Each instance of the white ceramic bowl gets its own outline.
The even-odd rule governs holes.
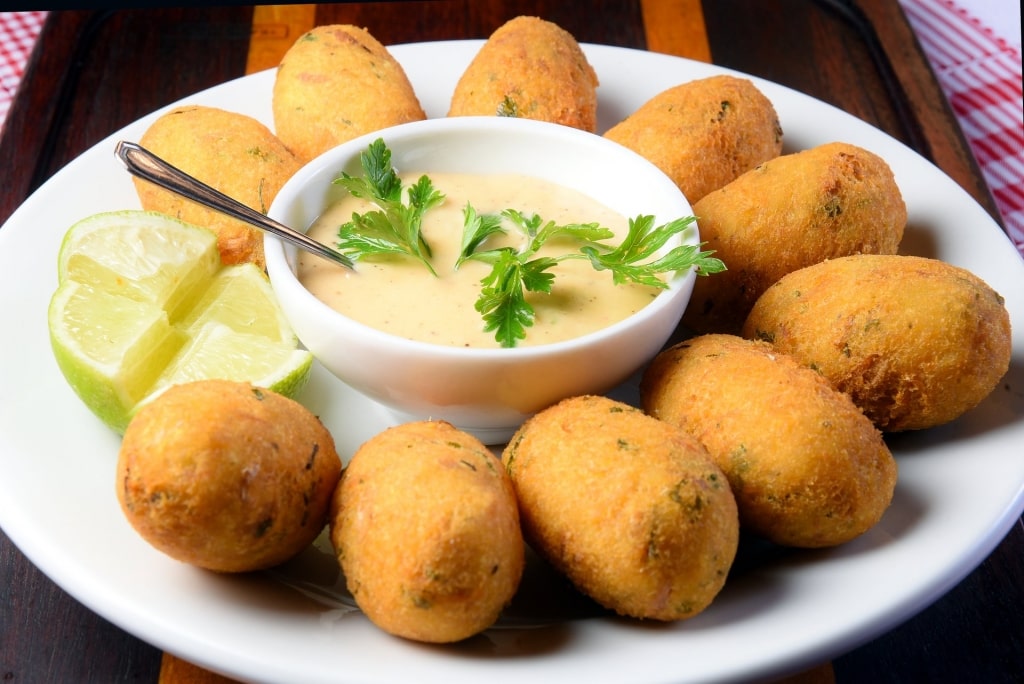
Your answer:
[[[527,417],[561,399],[574,395],[604,393],[621,383],[655,355],[675,329],[690,296],[695,276],[692,271],[673,277],[668,288],[638,313],[605,329],[564,342],[505,349],[479,349],[443,346],[414,341],[371,328],[336,312],[311,294],[296,278],[296,248],[269,236],[265,243],[267,269],[276,294],[298,337],[327,370],[366,396],[392,409],[398,420],[443,419],[493,445],[506,441]],[[302,232],[345,191],[331,182],[343,171],[360,174],[359,153],[380,136],[392,151],[392,164],[400,171],[429,172],[510,173],[539,177],[581,191],[628,217],[653,213],[657,224],[693,214],[688,201],[669,178],[638,154],[599,136],[563,126],[521,119],[490,117],[453,117],[403,124],[344,143],[308,163],[289,180],[275,198],[268,215]],[[685,232],[684,241],[697,243],[696,229]]]

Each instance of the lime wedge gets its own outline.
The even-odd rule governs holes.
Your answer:
[[[227,325],[212,321],[196,330],[194,335],[167,366],[152,387],[151,395],[155,396],[170,386],[203,379],[214,378],[250,382],[257,386],[269,388],[281,394],[289,395],[300,389],[308,376],[312,359],[308,352],[286,345],[264,336],[237,332]]]
[[[213,278],[190,310],[180,321],[180,325],[195,332],[211,321],[223,323],[236,332],[262,336],[293,348],[296,343],[295,335],[279,307],[273,290],[265,273],[253,263],[247,263],[220,269]]]
[[[121,434],[139,407],[173,384],[209,378],[245,381],[292,397],[303,387],[311,372],[312,356],[300,347],[262,270],[251,264],[221,266],[213,232],[149,211],[122,211],[93,215],[72,226],[64,237],[58,257],[58,287],[50,301],[48,320],[51,344],[59,368],[79,398],[106,424]]]
[[[73,280],[92,285],[99,289],[163,307],[173,321],[194,304],[194,298],[203,291],[210,278],[221,267],[215,234],[209,230],[188,224],[155,212],[133,211],[98,213],[77,223],[65,234],[58,256],[58,281]]]
[[[75,392],[103,421],[112,426],[126,425],[126,407],[131,407],[145,397],[149,387],[159,376],[160,368],[168,363],[183,342],[182,336],[168,322],[166,313],[159,307],[99,290],[75,281],[66,281],[57,291],[51,301],[48,318],[51,343],[58,366]]]

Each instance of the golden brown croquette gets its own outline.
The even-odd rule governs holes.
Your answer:
[[[243,572],[271,567],[291,558],[310,544],[324,528],[332,494],[342,469],[331,434],[312,413],[296,401],[246,383],[221,380],[203,380],[173,386],[140,409],[126,429],[117,463],[116,492],[124,514],[139,534],[154,547],[178,560],[218,572]]]
[[[1012,350],[1010,319],[1002,297],[980,278],[965,269],[934,259],[913,256],[864,254],[835,259],[792,272],[763,293],[753,307],[743,327],[743,336],[764,340],[815,370],[848,395],[882,431],[900,431],[933,427],[955,419],[987,397],[1008,370]]]
[[[683,83],[658,93],[626,118],[605,132],[605,136],[639,153],[657,166],[676,183],[691,204],[735,179],[743,173],[781,153],[783,134],[773,103],[749,80],[728,75],[719,75]]]
[[[299,37],[285,54],[277,70],[272,95],[272,106],[275,129],[281,140],[301,161],[306,162],[345,141],[395,125],[425,119],[425,114],[402,66],[379,41],[365,29],[347,24],[317,26]]]
[[[736,503],[723,473],[697,441],[678,428],[645,415],[638,408],[601,396],[583,396],[567,399],[535,415],[520,428],[503,453],[503,461],[515,485],[526,539],[533,548],[596,602],[623,615],[667,621],[691,618],[705,610],[722,588],[737,551],[739,528]]]
[[[595,133],[597,122],[597,95],[598,77],[574,37],[556,24],[533,16],[519,16],[507,22],[494,31],[462,74],[453,92],[448,116],[478,115],[515,117],[552,122]]]
[[[419,641],[439,643],[463,640],[491,626],[517,589],[523,571],[525,554],[514,491],[501,463],[479,440],[442,421],[418,421],[392,427],[366,441],[354,454],[334,495],[331,517],[331,537],[350,592],[371,621],[388,633]]]
[[[660,353],[644,373],[641,384],[642,407],[652,415],[682,429],[700,441],[723,470],[736,497],[742,527],[779,544],[800,547],[822,547],[838,545],[855,538],[877,524],[892,500],[897,473],[896,463],[880,434],[847,396],[833,389],[824,378],[768,345],[730,335],[714,334],[691,338]]]

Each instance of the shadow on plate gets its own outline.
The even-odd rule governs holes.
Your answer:
[[[918,256],[935,259],[939,258],[939,250],[935,238],[936,229],[934,227],[916,225],[909,222],[905,227],[899,248],[899,254]]]
[[[685,628],[698,629],[720,625],[750,615],[751,606],[763,605],[766,610],[781,597],[781,588],[773,589],[772,577],[780,566],[813,561],[815,553],[781,547],[748,535],[743,536],[725,588],[710,607],[692,620],[665,623],[651,620],[639,620],[617,616],[577,590],[567,579],[527,547],[527,562],[519,589],[494,626],[477,636],[457,644],[421,646],[454,650],[464,655],[496,657],[545,653],[556,648],[571,636],[571,622],[596,618],[611,619],[628,628],[660,630]],[[336,619],[360,612],[345,583],[327,537],[324,533],[312,546],[288,562],[263,574],[280,584],[329,609]],[[727,609],[728,604],[737,602],[743,609],[741,613]]]

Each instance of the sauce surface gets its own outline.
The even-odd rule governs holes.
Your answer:
[[[395,335],[438,345],[499,348],[493,332],[484,332],[483,319],[473,306],[481,290],[480,280],[490,272],[490,265],[471,260],[454,270],[463,232],[463,210],[468,201],[479,214],[515,209],[560,224],[597,222],[615,232],[617,237],[604,242],[613,246],[627,233],[628,219],[581,193],[537,178],[514,175],[478,175],[429,172],[433,186],[447,197],[443,203],[426,212],[421,232],[431,248],[436,278],[419,260],[402,257],[376,257],[357,260],[355,272],[300,251],[298,279],[319,299],[352,319]],[[536,311],[536,319],[517,346],[530,346],[566,340],[598,330],[625,318],[650,303],[661,290],[636,284],[615,285],[609,271],[595,271],[587,259],[562,261],[552,271],[556,276],[551,293],[527,293],[527,299]],[[307,234],[329,246],[336,246],[339,226],[350,220],[353,213],[371,212],[376,207],[362,199],[348,196],[328,208],[312,225]],[[522,244],[523,238],[513,229],[506,235],[489,238],[482,248]],[[555,242],[544,246],[537,255],[577,251],[579,245]],[[421,174],[402,174],[403,188],[413,183]]]

